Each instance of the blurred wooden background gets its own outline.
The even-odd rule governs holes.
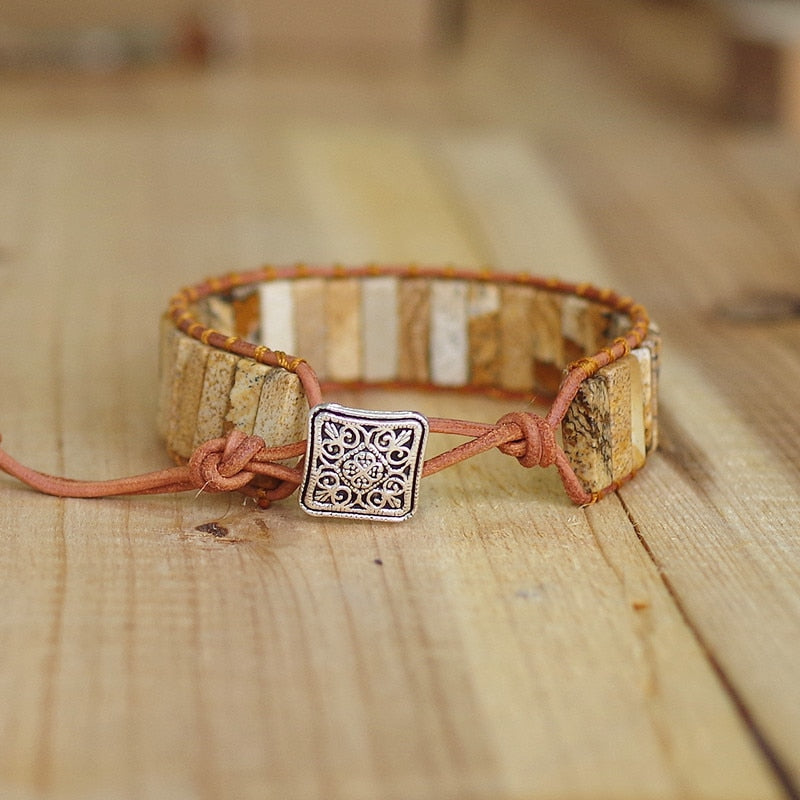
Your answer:
[[[5,68],[0,73],[0,424],[4,448],[34,467],[75,477],[116,477],[167,464],[154,429],[157,319],[172,291],[205,276],[273,261],[417,261],[528,270],[614,286],[648,305],[665,334],[661,451],[629,487],[588,510],[571,507],[550,471],[528,471],[496,452],[427,480],[417,517],[399,526],[321,522],[305,516],[291,499],[263,513],[220,495],[76,501],[41,497],[0,476],[0,796],[14,800],[110,798],[530,799],[547,798],[800,798],[800,540],[800,420],[794,399],[800,376],[800,160],[791,114],[749,114],[731,61],[731,9],[687,2],[473,0],[403,34],[405,45],[217,52],[194,22],[149,39],[151,50],[92,50],[77,60],[58,3],[39,29],[64,34],[20,36],[12,2],[0,14]],[[376,392],[341,400],[485,420],[497,419],[508,404],[474,397],[382,396]],[[760,80],[764,92],[783,84],[774,70]],[[197,529],[212,520],[229,532],[222,538]],[[793,44],[769,45],[788,64]]]

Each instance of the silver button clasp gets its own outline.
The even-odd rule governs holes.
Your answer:
[[[302,508],[311,515],[375,520],[402,521],[412,516],[416,508],[429,426],[426,418],[417,412],[403,411],[382,412],[350,408],[333,403],[314,406],[309,415],[307,449],[299,501]]]

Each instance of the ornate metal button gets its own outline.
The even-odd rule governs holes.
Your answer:
[[[311,515],[398,521],[408,519],[415,511],[428,431],[427,418],[415,412],[378,412],[344,407],[333,403],[317,405],[309,414],[309,427],[304,476],[299,498],[301,507]]]

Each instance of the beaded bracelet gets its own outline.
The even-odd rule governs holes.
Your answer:
[[[161,324],[158,428],[178,466],[132,478],[94,482],[56,478],[24,467],[0,449],[0,468],[39,490],[57,496],[85,497],[199,490],[244,492],[265,507],[299,489],[300,506],[311,515],[400,521],[415,513],[421,479],[495,446],[527,467],[556,465],[569,498],[585,506],[614,491],[634,476],[657,445],[657,395],[660,341],[644,307],[614,291],[523,274],[410,267],[315,268],[299,265],[209,279],[174,296]],[[376,387],[470,391],[510,398],[553,397],[545,417],[523,410],[507,413],[495,424],[425,416],[415,411],[378,412],[323,402],[324,390]],[[466,441],[425,461],[425,445],[429,432],[466,436]]]

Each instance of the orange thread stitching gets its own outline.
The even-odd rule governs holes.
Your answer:
[[[305,363],[305,359],[297,357],[291,358],[283,351],[276,350],[272,351],[276,359],[279,366],[288,371],[295,372],[300,364]]]

